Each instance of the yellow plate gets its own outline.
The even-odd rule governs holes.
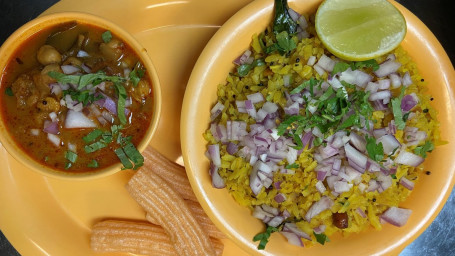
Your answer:
[[[23,255],[85,255],[94,255],[89,248],[90,227],[97,221],[106,218],[144,219],[144,212],[129,196],[123,187],[133,172],[125,171],[105,178],[89,181],[70,182],[43,177],[27,169],[15,160],[0,145],[0,228],[15,248]],[[147,50],[155,65],[162,84],[162,117],[151,145],[169,158],[181,163],[179,128],[181,105],[187,81],[196,60],[209,39],[226,20],[250,1],[246,0],[213,1],[207,0],[176,1],[158,0],[135,0],[123,1],[101,0],[63,0],[45,12],[78,11],[91,13],[110,20],[129,31]],[[225,255],[246,255],[239,248],[229,241],[225,240]]]
[[[455,136],[453,129],[455,122],[455,100],[453,91],[455,87],[455,74],[454,69],[441,45],[425,25],[401,5],[394,3],[405,16],[408,26],[408,32],[402,44],[417,64],[422,75],[429,84],[429,92],[434,98],[433,105],[439,112],[442,138],[451,143],[438,147],[425,162],[425,167],[433,173],[429,176],[424,175],[416,185],[410,197],[403,203],[403,207],[412,209],[413,213],[405,226],[400,228],[386,224],[381,232],[371,230],[345,238],[331,236],[331,242],[323,246],[318,245],[311,248],[301,248],[288,244],[283,236],[274,233],[265,251],[256,251],[257,243],[252,242],[252,237],[264,228],[263,224],[252,216],[249,210],[238,205],[228,193],[226,189],[213,189],[208,173],[209,163],[204,154],[206,150],[206,143],[202,136],[203,132],[209,127],[210,109],[216,101],[217,84],[224,83],[227,75],[234,66],[231,62],[248,48],[252,35],[263,31],[272,18],[273,0],[257,0],[244,8],[222,26],[204,49],[191,75],[184,98],[181,125],[182,150],[189,178],[195,192],[204,209],[219,228],[250,254],[285,255],[337,255],[341,252],[346,252],[350,255],[396,255],[408,244],[423,232],[440,211],[448,197],[454,184],[455,164]],[[288,5],[301,13],[314,12],[321,0],[294,0]]]

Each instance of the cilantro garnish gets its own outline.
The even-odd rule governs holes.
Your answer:
[[[89,90],[87,90],[81,91],[70,88],[71,89],[65,90],[63,91],[63,95],[66,96],[66,95],[70,95],[73,100],[80,102],[82,102],[84,106],[86,106],[90,103],[94,102],[98,100],[103,99],[103,96],[100,94],[91,94]]]
[[[96,142],[85,146],[84,149],[86,153],[91,153],[99,150],[105,147],[107,147],[107,144],[100,141],[98,141]]]
[[[376,139],[373,137],[366,136],[365,138],[367,142],[366,147],[369,157],[373,160],[377,162],[381,161],[384,157],[384,154],[382,142],[381,141],[378,145],[376,142]]]
[[[344,72],[345,71],[350,67],[351,67],[348,63],[342,62],[341,61],[336,63],[335,64],[331,74],[333,76],[338,73]]]
[[[354,62],[353,65],[354,69],[353,67],[352,70],[356,69],[365,68],[372,68],[373,71],[375,71],[379,69],[379,65],[376,60],[372,59],[368,60],[358,62]]]
[[[99,165],[97,161],[93,159],[88,165],[87,163],[87,167],[91,168],[95,168],[99,167]]]
[[[395,174],[391,174],[391,176],[393,179],[397,179],[396,175]]]
[[[77,157],[77,154],[71,151],[66,151],[65,156],[66,159],[73,163],[75,163],[77,159],[78,155]]]
[[[313,233],[316,238],[317,242],[323,245],[327,242],[330,242],[330,239],[323,233],[318,234],[313,231]]]
[[[290,94],[294,94],[298,93],[304,89],[309,86],[312,87],[317,86],[315,85],[320,84],[323,82],[312,78],[309,80],[305,81],[301,84],[295,88],[290,92]]]
[[[129,73],[129,77],[131,81],[133,84],[133,86],[137,86],[140,80],[144,75],[145,73],[145,71],[139,61],[135,66],[133,70]]]
[[[117,104],[117,115],[121,124],[126,124],[127,122],[125,114],[125,103],[127,96],[126,90],[124,86],[122,84],[118,83],[114,83],[118,97]]]
[[[405,88],[403,87],[402,86],[400,96],[391,100],[392,110],[395,122],[397,129],[402,130],[404,129],[406,124],[405,124],[401,107],[402,97],[403,99]]]
[[[424,145],[416,147],[414,150],[414,153],[423,157],[424,158],[428,157],[427,156],[426,153],[431,151],[434,150],[434,146],[432,142],[428,141],[426,141]]]
[[[237,72],[240,77],[244,77],[244,76],[248,75],[249,71],[251,71],[254,67],[261,66],[265,65],[265,64],[264,60],[260,59],[256,59],[250,64],[244,64],[240,65],[237,69]]]
[[[84,142],[88,143],[93,141],[97,138],[103,134],[103,130],[102,132],[100,129],[96,129],[94,130],[85,136],[83,138]]]
[[[402,122],[406,122],[408,119],[411,112],[406,112],[408,113],[403,114],[402,120],[404,121]]]
[[[110,31],[108,30],[106,31],[103,33],[102,33],[101,37],[102,35],[102,41],[103,39],[104,43],[107,43],[111,41],[112,39],[112,35]]]
[[[95,86],[99,84],[104,81],[110,81],[116,83],[125,82],[125,78],[117,76],[110,76],[106,75],[103,71],[98,71],[97,73],[93,73],[81,75],[68,75],[54,71],[47,72],[50,77],[56,79],[58,83],[67,84],[73,84],[78,86],[76,90],[80,90],[86,86],[90,84]]]
[[[273,44],[270,46],[266,48],[266,53],[269,54],[275,51],[277,51],[281,54],[286,54],[295,49],[297,45],[296,44],[296,43],[292,38],[286,31],[279,32],[276,36],[277,43]]]
[[[295,163],[291,164],[289,164],[285,166],[285,169],[292,169],[299,168],[299,164]]]
[[[279,231],[279,229],[271,226],[267,226],[267,228],[265,232],[257,234],[257,235],[253,237],[253,241],[256,242],[256,241],[260,241],[260,242],[257,248],[259,249],[257,250],[263,250],[268,242],[268,240],[272,233]]]
[[[14,94],[11,87],[7,87],[5,90],[5,94],[9,96],[14,96]]]

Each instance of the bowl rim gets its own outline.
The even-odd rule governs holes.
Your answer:
[[[194,99],[198,96],[203,95],[201,88],[206,87],[202,83],[211,76],[204,67],[216,65],[215,61],[219,53],[212,50],[224,46],[233,36],[241,33],[238,28],[240,24],[251,22],[249,19],[259,16],[264,12],[269,13],[274,1],[260,0],[251,3],[246,6],[239,11],[226,22],[223,25],[210,40],[197,61],[191,74],[186,90],[182,107],[181,134],[182,153],[188,177],[191,185],[198,199],[206,213],[219,229],[229,237],[234,243],[247,252],[251,254],[263,254],[268,255],[268,252],[262,251],[258,251],[255,247],[250,238],[236,237],[236,233],[225,221],[220,212],[214,208],[213,202],[208,197],[209,191],[204,190],[203,183],[207,183],[207,180],[202,181],[199,177],[203,171],[196,164],[202,160],[197,158],[201,155],[194,152],[198,151],[194,148],[195,135],[203,139],[198,133],[192,124],[196,122],[194,118],[197,117],[196,108],[194,105]],[[430,214],[425,215],[425,219],[419,222],[420,225],[414,229],[407,236],[397,240],[393,245],[376,252],[378,254],[397,254],[425,230],[440,211],[446,202],[455,183],[455,176],[452,174],[450,179],[444,188],[441,188],[442,192],[441,196],[436,198],[435,207],[431,208]],[[397,2],[391,1],[405,16],[419,27],[420,33],[424,34],[429,42],[428,45],[431,51],[437,52],[440,57],[441,67],[445,67],[446,76],[444,78],[448,87],[448,92],[451,98],[451,104],[453,105],[454,97],[451,87],[455,87],[455,75],[452,64],[441,45],[431,31],[413,14]],[[318,6],[323,0],[309,0],[309,5],[318,2]],[[299,0],[291,0],[289,4],[291,7]],[[245,20],[239,22],[239,18],[244,18]],[[216,84],[212,84],[209,86],[216,86]],[[206,171],[208,177],[208,167]],[[207,119],[207,128],[209,123]]]
[[[0,69],[4,70],[18,46],[22,45],[28,38],[38,33],[43,29],[55,26],[61,23],[75,21],[84,24],[93,25],[99,28],[105,28],[117,36],[123,41],[127,43],[140,59],[149,73],[149,77],[152,83],[153,105],[153,112],[152,119],[143,139],[137,146],[138,151],[143,152],[151,140],[154,134],[157,129],[161,113],[161,104],[162,100],[161,87],[156,68],[146,50],[129,32],[107,19],[89,13],[70,11],[66,11],[43,15],[31,20],[20,27],[11,34],[4,42],[0,48]],[[9,133],[4,123],[4,118],[0,115],[0,143],[14,159],[22,163],[29,169],[39,173],[47,177],[68,180],[85,180],[104,177],[115,173],[121,170],[122,164],[119,162],[101,169],[88,172],[74,173],[57,170],[40,163],[31,157],[18,146],[14,139]]]

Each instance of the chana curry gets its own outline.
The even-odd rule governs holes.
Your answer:
[[[31,38],[13,55],[1,77],[1,111],[8,130],[19,146],[34,159],[54,169],[72,172],[86,172],[107,167],[121,161],[125,169],[135,169],[143,164],[143,158],[135,146],[143,139],[150,124],[153,113],[153,98],[150,79],[137,54],[126,44],[109,31],[90,25],[70,22],[42,31]]]

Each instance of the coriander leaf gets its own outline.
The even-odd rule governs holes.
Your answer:
[[[281,136],[286,132],[287,128],[291,126],[294,122],[298,121],[302,121],[306,119],[305,118],[304,116],[292,115],[294,116],[291,116],[281,122],[277,129],[277,133],[280,137]]]
[[[297,145],[292,147],[295,148],[293,149],[299,150],[303,148],[303,144],[302,141],[297,133],[294,133],[293,136],[293,140]]]
[[[424,158],[428,157],[427,156],[426,152],[432,152],[430,151],[434,150],[434,146],[432,142],[428,141],[426,141],[424,145],[416,147],[414,150],[414,153],[423,157]]]
[[[93,159],[92,161],[87,164],[87,167],[91,168],[95,168],[99,167],[99,165],[97,161]]]
[[[391,100],[392,110],[395,122],[397,129],[402,130],[404,129],[406,125],[403,118],[403,115],[401,107],[402,97],[403,99],[405,89],[406,88],[402,87],[399,97],[395,98]]]
[[[314,87],[316,84],[321,83],[323,82],[312,78],[311,79],[303,82],[298,86],[291,91],[290,94],[294,94],[298,93],[310,85]]]
[[[323,140],[323,139],[319,137],[315,137],[313,140],[313,145],[316,147],[322,144]]]
[[[144,76],[145,72],[145,71],[142,66],[140,62],[138,62],[135,66],[133,70],[129,73],[129,77],[133,84],[133,86],[137,86],[141,78]]]
[[[295,163],[291,164],[289,164],[285,166],[285,169],[292,169],[299,168],[299,164]]]
[[[357,62],[354,63],[355,68],[358,69],[366,67],[367,68],[372,68],[374,72],[375,71],[379,69],[379,64],[373,59],[369,59],[371,60],[368,60]]]
[[[403,118],[403,122],[406,122],[408,119],[411,112],[408,112],[404,114],[402,120]]]
[[[100,129],[96,129],[94,130],[85,136],[83,138],[84,142],[87,143],[94,141],[94,140],[103,134],[103,133]]]
[[[122,84],[118,83],[114,83],[118,97],[117,104],[117,115],[121,124],[126,124],[127,122],[125,112],[125,103],[127,96],[125,87]]]
[[[397,179],[396,175],[395,174],[391,174],[391,176],[393,179]]]
[[[342,130],[352,126],[356,125],[360,123],[360,119],[358,115],[352,114],[343,122],[342,123],[338,128],[338,130]]]
[[[115,150],[114,151],[120,160],[123,165],[125,169],[132,169],[133,167],[132,163],[130,161],[126,155],[122,148],[118,148]]]
[[[333,76],[338,73],[340,73],[345,71],[351,66],[347,63],[343,62],[340,61],[335,64],[331,74]]]
[[[71,162],[67,162],[65,165],[65,169],[67,169],[71,168],[72,164]]]
[[[14,94],[11,87],[7,87],[5,90],[5,94],[9,96],[14,96]]]
[[[144,164],[144,159],[142,155],[141,154],[131,142],[128,142],[123,148],[123,150],[127,156],[132,162],[134,164],[134,168],[133,169],[135,170]]]
[[[94,143],[93,143],[89,145],[86,145],[84,148],[85,152],[87,153],[91,153],[101,149],[107,146],[108,145],[99,141]]]
[[[267,226],[267,228],[265,232],[257,234],[257,235],[253,237],[253,241],[256,242],[256,241],[260,241],[259,245],[258,246],[258,250],[263,250],[268,242],[268,240],[272,233],[279,231],[277,230],[279,229],[271,226]]]
[[[55,71],[51,71],[47,73],[50,77],[56,79],[58,83],[67,84],[73,84],[78,86],[77,90],[80,90],[86,86],[90,84],[97,85],[104,81],[111,81],[115,83],[126,81],[123,77],[115,76],[107,76],[104,72],[100,71],[96,73],[93,73],[81,75],[67,75]]]
[[[110,31],[108,30],[106,31],[103,33],[102,33],[101,37],[102,35],[102,41],[103,39],[104,43],[107,43],[111,41],[112,37],[112,35]]]
[[[278,34],[284,31],[285,31],[290,34],[294,34],[297,30],[297,24],[292,18],[289,13],[289,8],[287,2],[287,0],[275,0],[274,8],[275,12],[274,15],[274,19],[273,30],[275,34]]]
[[[323,245],[327,242],[330,242],[330,239],[323,233],[318,234],[313,231],[313,233],[316,238],[317,242]]]
[[[284,31],[283,31],[276,35],[277,43],[279,47],[283,52],[287,53],[291,51],[296,48],[296,44],[294,40],[288,35],[288,32]]]
[[[265,64],[264,60],[260,59],[256,59],[250,64],[244,64],[240,65],[237,69],[237,72],[240,77],[244,77],[244,76],[248,75],[249,71],[251,71],[254,67],[261,66],[265,65]]]
[[[66,151],[65,156],[65,158],[71,162],[71,163],[75,163],[77,159],[78,155],[75,153],[71,151]]]
[[[373,137],[366,136],[365,138],[367,142],[366,147],[368,154],[370,158],[377,162],[382,160],[384,156],[384,152],[382,143],[381,141],[378,145],[376,142],[376,139]]]

